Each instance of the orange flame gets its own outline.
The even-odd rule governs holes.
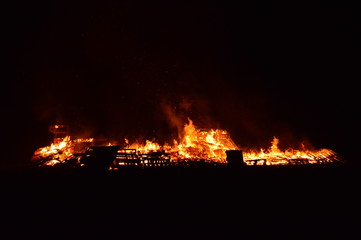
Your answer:
[[[188,119],[188,124],[185,124],[183,131],[183,136],[180,141],[173,140],[173,145],[166,144],[162,146],[159,143],[148,140],[147,139],[145,144],[141,144],[137,142],[130,144],[128,139],[125,139],[128,148],[137,149],[139,153],[146,154],[151,152],[164,151],[168,153],[174,159],[185,160],[187,159],[198,160],[202,159],[217,162],[225,162],[226,158],[225,150],[238,149],[225,130],[215,129],[207,130],[198,128],[194,125],[192,120]]]
[[[60,163],[63,163],[70,159],[74,157],[75,150],[74,149],[76,145],[80,143],[93,142],[93,138],[86,139],[78,138],[80,139],[71,140],[70,136],[67,136],[61,139],[55,139],[53,143],[49,146],[37,149],[34,154],[33,159],[33,160],[42,162],[41,165],[48,166],[53,166]]]
[[[184,125],[182,136],[179,141],[174,140],[172,145],[167,144],[161,145],[155,141],[146,140],[144,144],[139,141],[130,144],[128,139],[125,138],[126,148],[131,149],[136,149],[138,154],[147,154],[157,152],[164,152],[170,156],[172,162],[194,160],[202,160],[221,163],[226,163],[226,150],[237,150],[238,148],[225,130],[219,129],[201,129],[195,126],[192,120],[188,119],[188,123]],[[305,164],[324,163],[336,161],[340,161],[336,153],[329,149],[309,150],[302,146],[302,150],[290,149],[283,151],[278,148],[279,139],[274,137],[269,148],[265,150],[264,149],[243,151],[244,162],[248,165],[275,165],[298,164]],[[49,146],[41,148],[35,151],[33,159],[42,161],[41,165],[53,166],[60,163],[63,163],[70,159],[74,158],[74,154],[85,150],[83,146],[79,148],[79,145],[92,144],[94,140],[93,138],[85,139],[80,138],[72,140],[68,136],[53,143]],[[110,142],[106,145],[110,146],[114,144]]]
[[[237,149],[237,146],[233,142],[225,130],[215,129],[217,130],[211,129],[212,130],[199,129],[194,125],[192,120],[188,119],[189,123],[184,126],[184,135],[182,139],[178,145],[175,140],[175,144],[170,150],[170,155],[175,158],[182,159],[202,159],[209,160],[217,162],[225,162],[226,158],[225,150]]]
[[[146,142],[144,145],[138,142],[136,142],[132,144],[129,145],[129,140],[127,139],[125,139],[125,141],[128,145],[127,148],[132,149],[137,149],[139,153],[143,154],[147,154],[147,153],[160,151],[162,148],[162,146],[155,142],[149,141],[151,140],[146,140]]]
[[[278,146],[280,140],[274,137],[269,148],[265,150],[261,148],[259,151],[255,151],[251,150],[243,153],[244,161],[249,165],[260,165],[258,164],[267,165],[275,165],[298,164],[313,164],[323,162],[329,162],[336,161],[340,160],[333,151],[328,149],[312,150],[305,149],[303,144],[302,146],[304,149],[300,150],[290,148],[284,151],[281,151]]]

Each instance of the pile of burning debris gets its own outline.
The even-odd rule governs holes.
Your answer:
[[[64,165],[78,167],[90,166],[97,168],[104,168],[115,170],[127,166],[146,167],[159,166],[184,166],[205,164],[210,165],[288,165],[311,164],[325,164],[338,162],[342,161],[334,151],[328,149],[312,150],[308,150],[303,145],[301,150],[289,149],[282,151],[278,148],[279,141],[275,136],[270,145],[272,146],[267,149],[241,151],[239,147],[232,141],[227,131],[219,129],[198,129],[191,120],[184,126],[182,139],[179,142],[174,140],[172,145],[168,144],[161,145],[154,141],[147,140],[143,143],[137,142],[131,144],[127,138],[122,143],[91,138],[81,138],[71,139],[66,125],[54,125],[49,129],[54,135],[54,142],[49,146],[37,149],[34,154],[33,159],[38,166],[47,166]]]

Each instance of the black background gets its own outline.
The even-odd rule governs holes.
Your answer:
[[[359,53],[355,46],[361,35],[355,17],[356,11],[352,6],[321,2],[257,1],[238,3],[227,1],[117,1],[1,1],[1,55],[3,59],[1,74],[1,167],[1,235],[10,234],[14,237],[75,238],[131,238],[204,239],[273,238],[296,239],[353,238],[358,234],[359,218],[359,167],[358,147],[359,143],[358,58]],[[184,124],[188,116],[200,127],[227,129],[236,143],[242,147],[266,147],[273,136],[280,137],[281,147],[297,146],[302,140],[316,147],[333,149],[351,164],[342,166],[252,169],[149,169],[142,171],[99,174],[56,169],[4,168],[9,165],[21,165],[29,163],[34,150],[49,143],[52,137],[48,130],[49,125],[56,123],[68,124],[73,135],[113,138],[155,138],[161,142],[177,138],[177,120]]]
[[[15,2],[4,3],[2,25],[3,67],[2,122],[4,147],[9,150],[1,163],[27,162],[36,148],[47,145],[51,139],[48,126],[55,123],[64,123],[69,125],[74,135],[104,137],[117,139],[142,137],[150,139],[155,138],[162,142],[177,138],[177,132],[166,112],[170,109],[185,122],[188,116],[200,127],[227,129],[236,143],[242,147],[267,147],[273,136],[279,137],[284,147],[296,146],[303,141],[310,143],[317,148],[330,148],[352,161],[356,153],[358,134],[357,62],[355,44],[360,35],[352,7],[320,2],[287,3],[286,1],[241,3],[214,1],[186,3],[181,1],[157,1],[150,3],[139,1],[55,1]]]

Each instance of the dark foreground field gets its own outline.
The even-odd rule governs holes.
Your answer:
[[[1,171],[1,235],[26,238],[67,239],[105,239],[109,238],[124,239],[262,239],[355,239],[360,237],[360,173],[358,168],[346,166],[290,168],[253,168],[241,169],[215,168],[201,168],[129,170],[115,172],[101,173],[60,169],[14,168]]]

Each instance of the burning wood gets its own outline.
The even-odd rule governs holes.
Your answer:
[[[279,140],[275,136],[269,148],[265,150],[261,148],[259,151],[255,151],[251,150],[244,153],[244,160],[247,165],[283,165],[306,164],[315,164],[336,162],[341,160],[334,151],[328,149],[312,150],[306,149],[302,144],[303,150],[291,149],[293,148],[282,151],[278,148]]]
[[[192,119],[184,126],[183,135],[178,143],[175,139],[172,145],[168,144],[161,145],[154,141],[147,140],[144,144],[138,141],[130,144],[127,138],[122,147],[116,143],[111,143],[96,145],[93,138],[85,139],[71,139],[69,135],[59,139],[58,128],[64,133],[64,127],[53,127],[53,132],[56,137],[51,145],[36,150],[32,159],[42,166],[52,166],[64,163],[72,163],[77,166],[81,166],[95,158],[91,155],[97,152],[107,152],[106,148],[96,148],[102,146],[112,146],[112,152],[115,148],[117,152],[110,167],[114,169],[118,168],[124,165],[131,166],[154,166],[177,165],[205,162],[216,164],[226,164],[228,159],[226,153],[227,151],[239,149],[230,137],[226,130],[218,129],[199,129],[194,125]],[[322,164],[342,161],[335,152],[329,149],[309,150],[302,145],[302,150],[290,149],[283,151],[278,148],[279,140],[275,136],[268,149],[243,151],[243,162],[247,165],[284,165],[307,164]]]

